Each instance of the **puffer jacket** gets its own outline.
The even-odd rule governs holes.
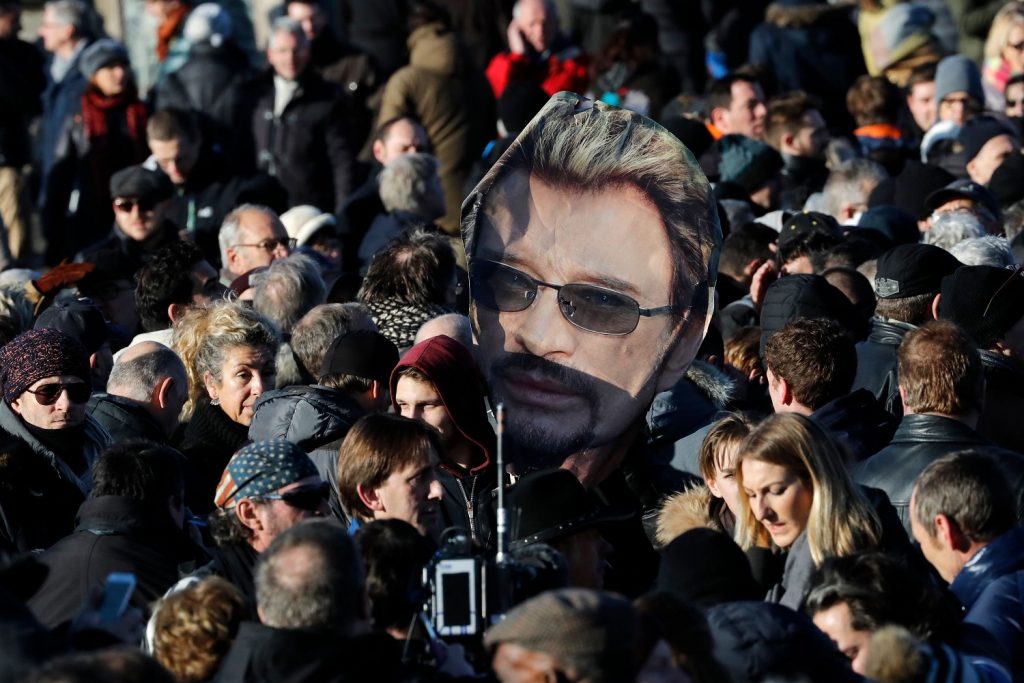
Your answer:
[[[107,429],[113,441],[119,443],[135,439],[145,439],[160,443],[166,442],[167,438],[158,422],[146,411],[141,403],[119,396],[102,393],[91,396],[87,409],[88,413]]]
[[[1003,534],[976,553],[967,563],[949,587],[966,611],[964,623],[979,626],[993,636],[1010,658],[1005,664],[1012,670],[1015,681],[1024,680],[1024,625],[1020,616],[1024,611],[1024,528],[1017,527]]]
[[[255,405],[252,423],[249,428],[249,438],[253,441],[282,438],[296,444],[310,456],[323,480],[331,484],[330,505],[332,512],[340,519],[345,519],[337,495],[336,465],[340,444],[352,426],[364,413],[361,407],[345,393],[327,387],[315,386],[292,386],[263,393]]]
[[[411,33],[407,42],[410,53],[409,64],[395,72],[388,81],[383,93],[378,122],[383,122],[402,116],[410,116],[420,119],[440,163],[440,177],[445,196],[446,214],[438,223],[449,233],[456,234],[459,226],[465,179],[487,144],[493,138],[496,109],[494,96],[483,73],[473,65],[456,35],[439,24],[428,24]]]
[[[856,344],[857,360],[857,372],[852,386],[853,390],[864,389],[871,391],[887,411],[898,417],[902,416],[903,410],[898,387],[898,348],[907,332],[916,329],[913,325],[899,321],[876,318],[872,319],[868,339]]]
[[[930,463],[946,454],[966,449],[984,453],[996,459],[1003,469],[1011,488],[1017,495],[1017,520],[1024,520],[1024,455],[995,446],[976,431],[954,419],[933,415],[905,415],[902,420],[889,445],[854,468],[853,472],[856,482],[880,489],[885,492],[896,509],[908,535],[910,534],[909,502],[916,478]]]

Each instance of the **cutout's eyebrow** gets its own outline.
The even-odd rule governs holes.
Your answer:
[[[626,281],[611,275],[603,274],[590,274],[585,279],[568,283],[551,283],[560,285],[569,284],[590,284],[608,289],[637,298],[641,296],[636,286]],[[527,262],[513,254],[492,251],[482,246],[478,251],[477,257],[511,266],[526,271],[530,269]]]

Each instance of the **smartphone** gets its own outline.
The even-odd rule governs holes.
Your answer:
[[[105,623],[112,623],[121,617],[125,612],[136,586],[136,578],[133,573],[121,572],[115,572],[108,576],[104,587],[102,600],[99,609],[100,620]]]

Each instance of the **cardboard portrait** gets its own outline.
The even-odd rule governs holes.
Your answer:
[[[556,466],[568,468],[587,486],[598,483],[621,462],[623,455],[642,434],[643,417],[655,394],[674,386],[691,363],[709,325],[721,232],[709,183],[691,153],[665,129],[641,115],[565,92],[554,95],[472,192],[463,204],[462,229],[470,270],[471,317],[492,402],[505,404],[507,442],[515,473]]]

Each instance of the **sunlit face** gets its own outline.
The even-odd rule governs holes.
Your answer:
[[[286,242],[288,237],[286,229],[277,217],[269,215],[262,211],[252,210],[241,213],[237,242],[227,250],[229,272],[236,277],[242,275],[255,268],[269,265],[278,258],[286,258],[290,252]]]
[[[163,221],[171,202],[167,200],[152,204],[147,201],[131,197],[118,197],[113,200],[115,222],[124,234],[132,240],[139,242],[143,242],[155,233]]]
[[[235,346],[226,350],[221,368],[221,378],[217,380],[207,373],[204,379],[209,399],[219,401],[219,407],[232,421],[248,426],[252,420],[254,404],[263,392],[274,388],[276,374],[274,353],[270,349],[245,346]]]
[[[320,33],[326,24],[326,21],[318,5],[299,1],[287,2],[287,16],[300,24],[309,41],[313,41]]]
[[[599,590],[603,589],[608,564],[607,559],[613,548],[596,528],[583,530],[568,537],[550,542],[565,558],[569,576],[569,586]]]
[[[277,536],[300,523],[313,518],[326,516],[329,512],[326,497],[318,510],[309,510],[293,506],[284,500],[275,499],[263,501],[255,507],[255,513],[259,519],[261,530],[257,537],[257,542],[254,546],[258,553],[264,551]],[[275,493],[280,494],[299,489],[315,486],[322,483],[321,477],[313,475],[279,488]]]
[[[760,85],[746,81],[738,80],[731,85],[731,98],[727,118],[727,124],[722,132],[728,134],[740,134],[758,140],[763,139],[767,109],[764,100],[764,95]]]
[[[442,442],[447,446],[462,436],[451,418],[440,395],[432,383],[406,375],[399,378],[395,392],[395,400],[401,416],[423,422],[437,430],[441,436]]]
[[[72,401],[67,390],[63,390],[52,405],[43,405],[33,392],[44,386],[57,383],[68,384],[85,384],[81,378],[66,375],[48,377],[37,381],[11,403],[11,409],[27,423],[39,429],[57,430],[78,426],[85,420],[86,401],[78,403]]]
[[[386,165],[394,159],[406,154],[429,151],[429,141],[423,127],[408,119],[401,119],[390,126],[383,141],[378,140],[374,142],[373,149],[375,157],[382,165]]]
[[[912,86],[906,100],[907,104],[916,124],[921,130],[926,131],[934,124],[937,117],[935,106],[935,81],[919,82]]]
[[[813,498],[813,491],[810,484],[785,467],[759,460],[747,458],[741,461],[742,486],[754,516],[767,530],[775,544],[782,548],[789,548],[807,527]]]
[[[47,52],[54,53],[69,44],[72,39],[74,32],[73,26],[59,22],[55,11],[50,7],[44,7],[43,17],[38,30],[44,48]]]
[[[267,59],[277,75],[287,80],[295,80],[305,70],[310,58],[309,43],[286,31],[278,31],[273,36],[267,51]]]
[[[814,624],[834,642],[838,650],[849,660],[854,671],[864,676],[869,654],[870,631],[855,629],[852,624],[852,619],[848,605],[844,602],[840,602],[824,610],[817,612],[812,618]]]
[[[1003,57],[1010,66],[1011,73],[1020,73],[1024,72],[1024,25],[1017,23],[1008,32],[1006,44],[1003,50]]]
[[[477,304],[474,309],[481,364],[488,376],[493,398],[507,406],[509,440],[515,443],[521,459],[516,468],[526,469],[563,464],[584,481],[603,464],[592,449],[615,444],[648,406],[657,388],[667,352],[677,341],[681,326],[671,315],[641,317],[634,332],[617,337],[577,328],[560,311],[558,291],[541,285],[531,305],[519,312],[495,312]],[[600,286],[629,295],[646,309],[669,305],[672,274],[671,247],[659,213],[642,192],[629,186],[582,194],[553,186],[516,172],[493,188],[479,220],[474,258],[503,262],[540,281],[557,284],[580,283]],[[690,325],[683,352],[696,351],[689,333],[700,325]]]
[[[527,0],[520,3],[520,14],[516,21],[519,28],[526,40],[537,52],[542,53],[547,49],[557,32],[557,22],[555,17],[549,13],[546,4],[543,0]]]
[[[801,122],[801,126],[794,137],[792,144],[794,155],[815,158],[823,158],[825,149],[830,138],[826,124],[820,112],[816,110],[811,110],[805,114]]]
[[[987,141],[978,152],[976,156],[967,163],[966,168],[972,180],[980,184],[987,185],[993,174],[1003,162],[1011,155],[1020,152],[1020,146],[1018,141],[1009,134],[996,136]]]
[[[101,67],[92,75],[92,81],[96,88],[104,95],[108,97],[115,97],[124,93],[130,83],[130,73],[125,65],[120,63],[113,63],[106,66]]]
[[[940,577],[948,583],[953,581],[962,568],[957,555],[944,541],[940,533],[933,535],[918,521],[916,509],[916,493],[911,497],[910,506],[911,531],[914,539],[919,545],[923,556],[933,566]]]
[[[736,516],[742,510],[740,498],[741,494],[737,480],[735,462],[738,442],[725,447],[721,459],[716,463],[715,474],[714,478],[706,483],[714,496],[723,499],[728,509]]]
[[[157,140],[150,138],[147,143],[159,167],[175,185],[184,184],[198,160],[201,144],[197,141],[193,141],[183,137],[169,140]]]
[[[429,460],[409,463],[401,469],[393,472],[375,492],[383,509],[374,513],[374,519],[399,519],[407,522],[416,528],[425,536],[437,541],[443,528],[443,520],[441,512],[441,503],[443,491],[436,472],[439,462],[439,455],[431,448]]]

